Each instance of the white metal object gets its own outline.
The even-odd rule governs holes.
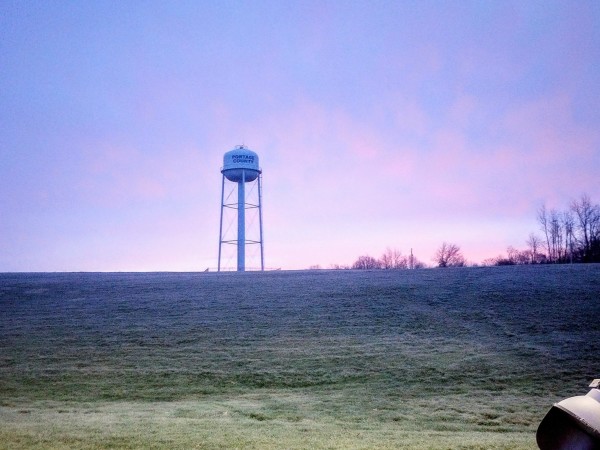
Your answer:
[[[565,450],[569,449],[586,450],[596,450],[600,448],[600,392],[598,388],[600,380],[596,379],[590,384],[591,390],[584,396],[571,397],[554,404],[539,425],[536,435],[537,444],[541,450]]]
[[[224,165],[221,170],[222,176],[222,185],[218,265],[218,271],[221,271],[222,244],[233,244],[237,246],[237,271],[245,271],[245,249],[248,244],[260,244],[260,269],[264,270],[263,224],[262,215],[262,171],[259,166],[259,159],[256,153],[241,145],[224,154]],[[223,214],[224,208],[233,208],[237,208],[237,239],[224,240],[223,231]],[[246,239],[246,209],[258,208],[259,218],[259,240]],[[225,203],[224,195],[226,180],[237,184],[237,203]],[[256,203],[247,203],[245,184],[257,182],[258,199]]]

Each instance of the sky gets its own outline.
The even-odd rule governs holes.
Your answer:
[[[562,209],[586,192],[596,204],[600,198],[600,1],[349,1],[66,1],[5,1],[0,2],[0,271],[194,271],[217,267],[223,154],[242,143],[259,155],[263,176],[264,251],[266,268],[303,269],[314,265],[351,264],[360,255],[380,256],[389,246],[429,264],[442,241],[458,244],[467,260],[474,263],[505,253],[507,246],[525,248],[528,234],[539,231],[535,213],[541,205]]]

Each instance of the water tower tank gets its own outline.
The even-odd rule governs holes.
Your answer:
[[[223,175],[230,181],[235,182],[251,182],[255,180],[260,173],[258,155],[254,152],[243,146],[239,146],[225,153],[222,171]]]

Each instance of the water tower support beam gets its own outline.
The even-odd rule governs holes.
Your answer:
[[[218,262],[218,267],[217,271],[220,272],[221,264],[221,250],[223,239],[222,233],[223,223],[223,219],[224,197],[224,191],[225,179],[225,175],[222,175],[222,191],[221,200],[220,223],[219,241]]]
[[[237,251],[237,271],[245,271],[245,170],[242,169],[242,180],[238,184],[238,228]]]
[[[262,174],[259,173],[258,178],[258,198],[259,220],[260,244],[261,269],[264,272],[264,260],[263,229],[262,205]]]

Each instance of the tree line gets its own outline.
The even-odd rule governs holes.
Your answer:
[[[394,249],[388,247],[381,257],[378,259],[369,255],[363,255],[358,257],[351,266],[347,266],[335,264],[331,266],[331,269],[376,270],[374,269],[389,270],[405,270],[425,268],[429,266],[413,255],[412,248],[409,255],[403,255],[400,250]],[[448,243],[444,242],[437,250],[433,260],[438,267],[459,267],[466,266],[466,260],[462,254],[460,248],[455,244]],[[319,269],[322,267],[318,266],[312,266],[308,269]]]
[[[334,264],[329,267],[335,270],[347,270],[351,269],[358,270],[371,270],[375,269],[392,270],[417,269],[426,267],[426,265],[412,254],[412,248],[409,255],[403,255],[400,250],[394,249],[388,247],[380,258],[378,259],[369,255],[363,255],[358,257],[352,265],[346,265]],[[310,266],[308,270],[322,269],[319,265]]]
[[[362,255],[357,258],[352,265],[344,265],[334,264],[330,266],[331,269],[340,270],[347,270],[351,269],[356,270],[402,270],[419,269],[429,267],[416,257],[411,250],[409,255],[403,255],[401,251],[397,249],[393,249],[388,247],[379,259],[368,255]],[[451,267],[466,266],[466,261],[457,245],[444,242],[436,253],[434,260],[439,267]],[[309,266],[309,270],[322,269],[319,265]]]
[[[411,251],[410,255],[403,255],[400,250],[387,248],[381,257],[377,259],[368,255],[359,256],[357,260],[352,264],[351,269],[360,269],[364,270],[369,269],[380,269],[388,270],[411,269],[422,268],[426,265],[416,258]]]
[[[547,264],[552,263],[585,263],[600,262],[600,204],[594,204],[587,193],[572,201],[565,210],[549,209],[544,204],[538,209],[536,218],[542,235],[531,233],[526,241],[527,248],[519,250],[511,246],[507,247],[507,254],[484,260],[483,265]],[[351,266],[331,265],[331,269],[351,269],[366,270],[381,269],[394,270],[424,268],[426,264],[416,258],[411,251],[410,255],[403,255],[399,250],[388,248],[379,259],[366,255],[359,256]],[[468,265],[458,245],[451,243],[443,242],[436,252],[432,259],[436,267],[462,267]],[[312,266],[311,269],[320,269],[320,266]]]
[[[527,248],[521,250],[508,246],[506,256],[500,256],[483,261],[485,265],[545,264],[550,263],[585,263],[600,262],[600,204],[594,204],[587,194],[583,194],[579,199],[572,200],[565,210],[549,209],[543,204],[538,210],[536,218],[542,235],[531,233],[526,241]]]

